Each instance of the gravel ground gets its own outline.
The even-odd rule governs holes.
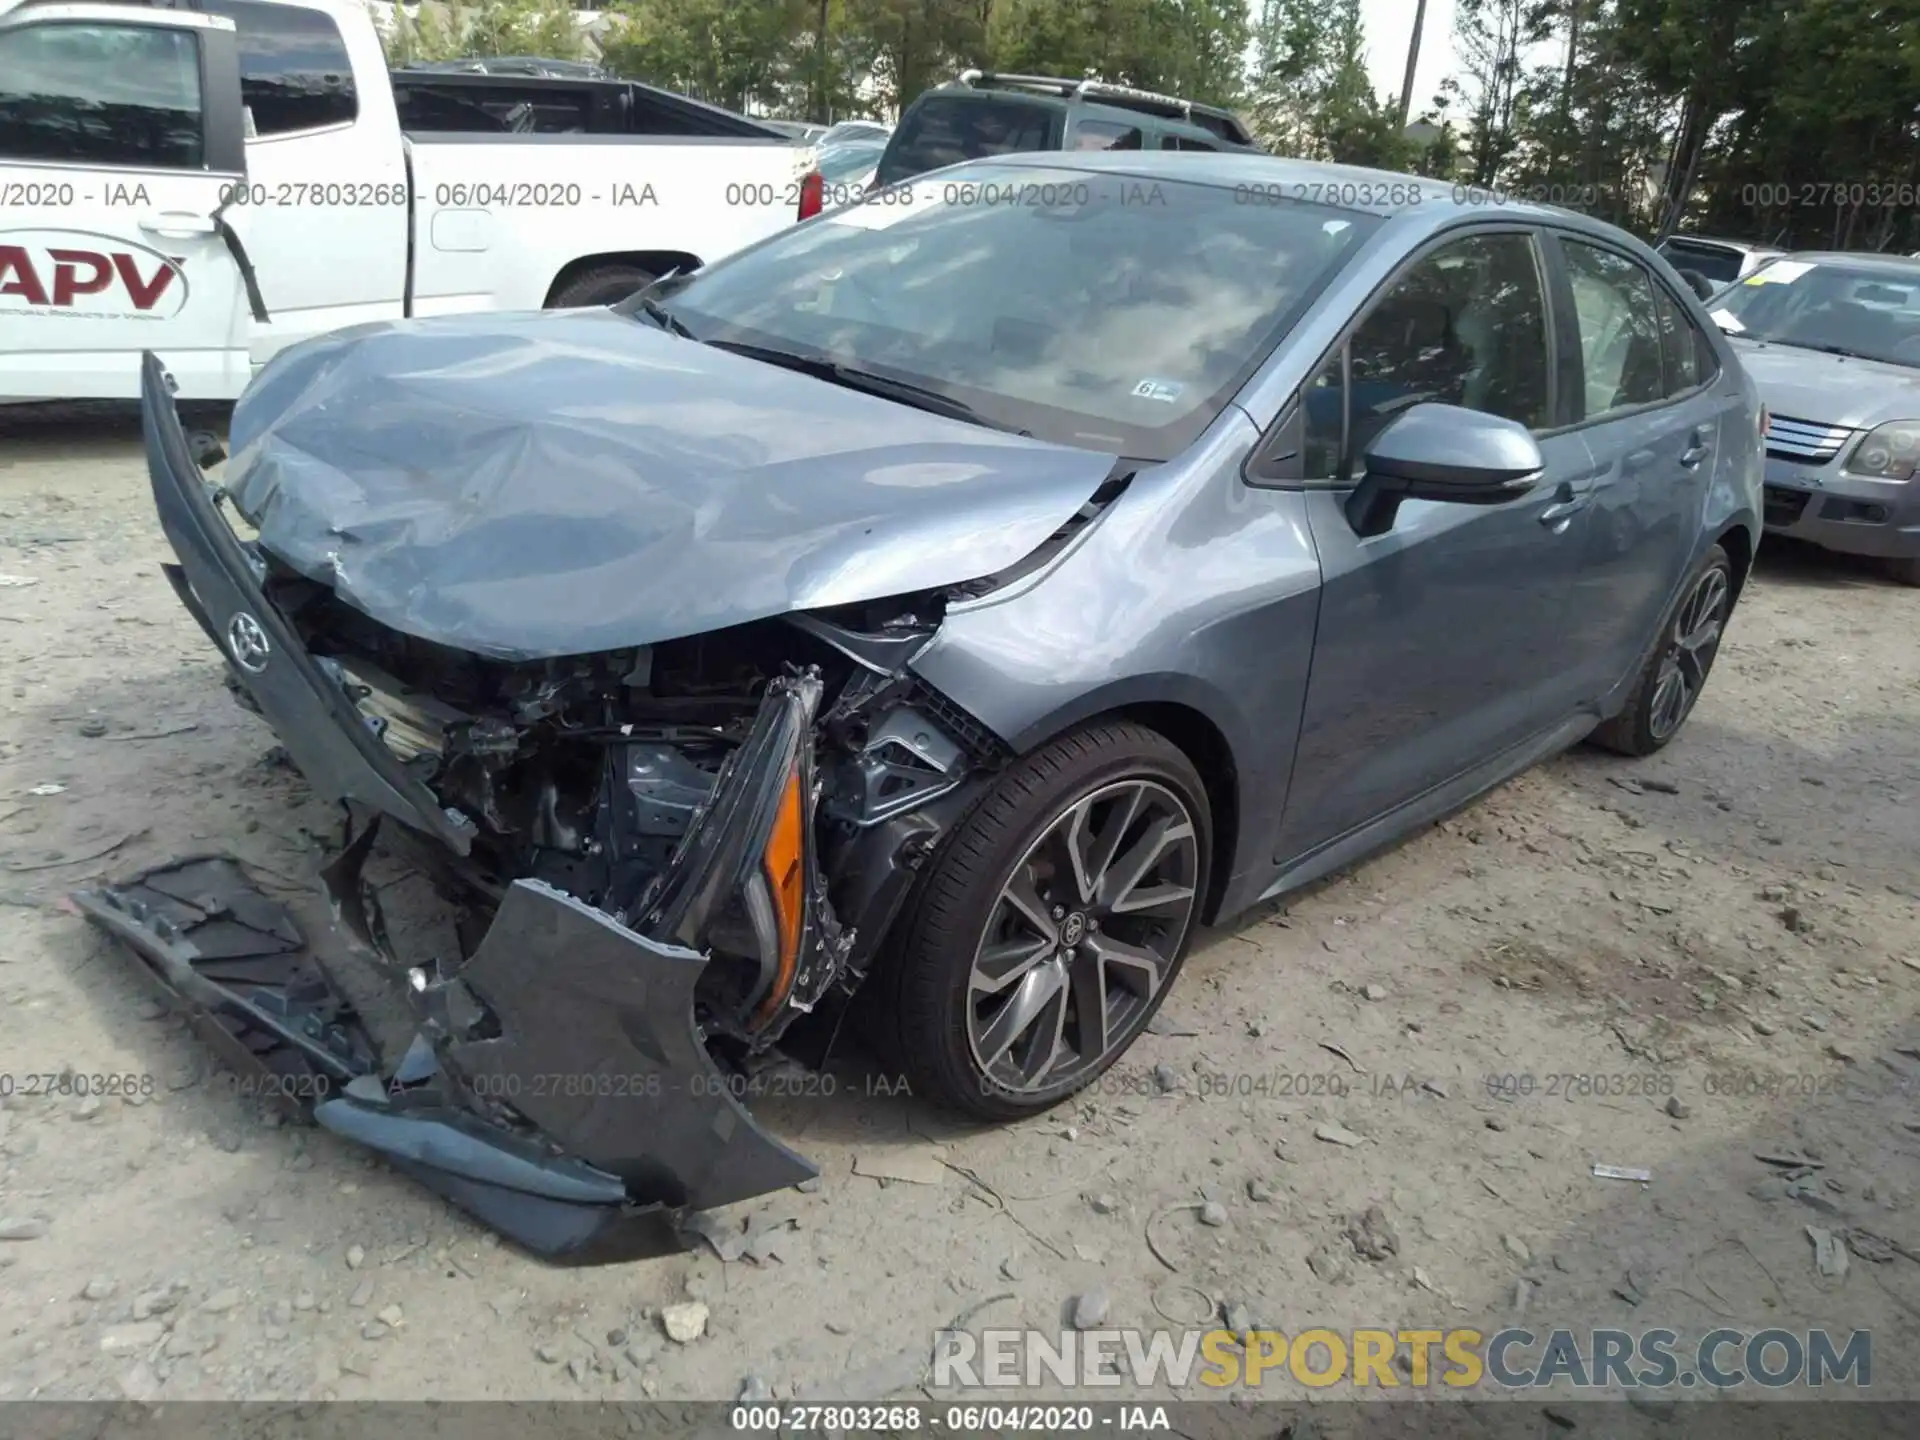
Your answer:
[[[823,1167],[819,1186],[742,1205],[756,1253],[726,1263],[712,1250],[583,1272],[522,1257],[416,1186],[318,1131],[283,1127],[239,1096],[178,1018],[148,1001],[126,958],[62,904],[67,890],[193,849],[225,849],[298,887],[331,817],[272,756],[273,736],[226,697],[217,656],[166,587],[137,444],[123,421],[72,418],[0,441],[0,861],[0,1146],[0,1397],[697,1398],[912,1395],[941,1325],[1058,1327],[1079,1296],[1103,1297],[1113,1326],[1186,1326],[1218,1313],[1279,1328],[1532,1325],[1871,1329],[1876,1395],[1920,1397],[1912,1344],[1920,1301],[1920,924],[1920,596],[1838,558],[1771,546],[1736,618],[1706,697],[1675,746],[1641,765],[1576,751],[1313,893],[1204,936],[1164,1014],[1098,1093],[1020,1127],[977,1129],[916,1103],[855,1055],[834,1062],[837,1094],[767,1111],[772,1128]],[[23,1095],[28,1075],[150,1075],[152,1092],[123,1101]],[[662,1312],[693,1300],[707,1311],[698,1339],[669,1339]],[[1810,1225],[1849,1252],[1844,1274],[1822,1274]],[[1594,1178],[1595,1162],[1650,1169],[1651,1184]],[[1279,1376],[1269,1394],[1309,1393]]]

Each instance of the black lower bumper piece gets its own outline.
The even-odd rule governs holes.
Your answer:
[[[690,952],[659,954],[603,915],[543,886],[515,885],[468,966],[478,992],[514,1006],[517,977],[537,969],[544,991],[511,1012],[540,1018],[453,1051],[469,1081],[457,1084],[424,1043],[383,1072],[369,1038],[288,908],[255,889],[236,860],[211,855],[181,860],[72,896],[77,906],[135,954],[143,972],[236,1071],[243,1089],[382,1154],[391,1164],[536,1255],[570,1263],[604,1263],[681,1250],[677,1218],[682,1207],[704,1208],[797,1183],[817,1172],[765,1134],[729,1094],[693,1031],[690,989],[704,959]],[[499,1099],[480,1114],[470,1103],[475,1092]],[[638,1017],[684,1016],[677,1026]]]

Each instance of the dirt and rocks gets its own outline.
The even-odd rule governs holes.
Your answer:
[[[0,444],[0,1397],[872,1398],[916,1393],[940,1326],[1323,1327],[1627,1327],[1872,1330],[1875,1393],[1920,1396],[1920,1103],[1920,597],[1846,561],[1774,547],[1736,618],[1707,695],[1678,744],[1640,765],[1581,751],[1540,768],[1442,825],[1308,895],[1204,936],[1167,1008],[1119,1069],[1079,1102],[1019,1127],[977,1128],[921,1106],[855,1053],[833,1062],[833,1093],[763,1108],[775,1130],[822,1166],[822,1180],[716,1217],[696,1252],[605,1269],[559,1270],[522,1256],[416,1186],[321,1132],[284,1125],[239,1091],[177,1017],[149,1000],[124,957],[62,904],[68,889],[191,850],[228,850],[268,882],[298,889],[332,821],[222,685],[220,661],[168,590],[134,434],[125,424],[65,422]],[[26,1093],[67,1076],[133,1076],[125,1096]],[[1596,1177],[1596,1164],[1650,1172],[1648,1182]],[[1270,1373],[1267,1394],[1306,1396],[1294,1379]]]

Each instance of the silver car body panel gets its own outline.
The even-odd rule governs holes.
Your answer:
[[[783,613],[837,606],[978,579],[1019,561],[1074,515],[1109,474],[1113,458],[944,418],[668,334],[649,323],[600,309],[384,323],[342,330],[281,352],[236,406],[225,488],[258,531],[261,547],[382,624],[410,635],[507,662],[592,653],[693,635]]]

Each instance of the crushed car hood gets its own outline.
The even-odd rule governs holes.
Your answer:
[[[235,409],[225,487],[270,553],[391,629],[495,659],[519,661],[637,646],[794,611],[852,603],[978,579],[1016,563],[1071,517],[1109,475],[1114,457],[973,426],[690,341],[604,309],[395,322],[355,327],[292,346],[265,367]]]
[[[1920,369],[1857,357],[1833,355],[1803,348],[1746,341],[1737,337],[1732,340],[1743,367],[1758,385],[1762,398],[1774,414],[1861,430],[1892,420],[1920,419]]]

